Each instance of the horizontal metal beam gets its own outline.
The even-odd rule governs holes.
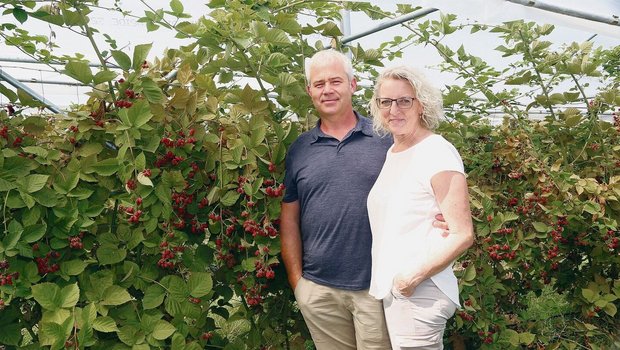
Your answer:
[[[357,34],[342,38],[341,41],[342,44],[346,44],[350,42],[377,32],[403,23],[405,22],[425,16],[433,12],[438,11],[438,9],[434,8],[428,8],[426,9],[421,9],[400,17],[384,22],[375,27]]]
[[[576,10],[548,3],[532,0],[505,0],[507,1],[525,6],[532,7],[547,11],[578,18],[594,21],[610,25],[620,26],[620,22],[618,17],[612,16],[604,16],[600,15]]]
[[[0,57],[0,62],[10,62],[19,63],[38,64],[61,65],[65,65],[66,62],[57,61],[43,62],[38,60],[32,59],[19,58],[9,57]],[[105,66],[109,68],[120,69],[120,67],[111,63],[107,63]],[[96,67],[101,68],[102,66],[101,64],[89,62],[88,65],[91,67]]]
[[[55,85],[76,86],[85,87],[91,85],[78,82],[59,81],[57,80],[40,80],[33,78],[29,79],[16,79],[19,81],[24,83],[37,84]]]
[[[57,106],[24,84],[7,73],[0,69],[0,79],[5,81],[14,87],[22,90],[35,99],[39,101],[44,104],[46,108],[55,113],[61,114],[63,113],[60,107]]]

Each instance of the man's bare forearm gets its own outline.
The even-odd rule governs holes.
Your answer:
[[[294,290],[302,274],[302,247],[300,223],[300,214],[299,201],[288,203],[282,203],[280,229],[281,253],[288,277],[289,283]]]

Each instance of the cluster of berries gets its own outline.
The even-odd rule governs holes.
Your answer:
[[[51,260],[56,260],[60,257],[60,253],[53,251],[49,251],[45,257],[38,257],[34,259],[37,265],[39,275],[45,275],[45,274],[57,272],[60,268],[58,263],[52,263]]]
[[[191,128],[188,132],[187,137],[185,131],[179,131],[177,134],[178,138],[174,139],[171,138],[171,135],[164,137],[160,140],[160,143],[165,145],[166,148],[172,148],[183,147],[187,144],[195,144],[197,140],[193,137],[195,133],[195,129]]]
[[[618,248],[620,239],[618,238],[619,231],[608,230],[606,235],[605,238],[604,238],[608,248],[612,251],[616,250]]]
[[[160,247],[164,248],[161,253],[161,257],[157,264],[160,268],[169,269],[173,269],[175,266],[175,262],[172,260],[174,260],[176,256],[174,251],[166,248],[168,244],[166,243],[168,242],[162,242],[162,244],[160,244]]]
[[[283,193],[283,191],[285,188],[284,184],[280,184],[279,186],[275,187],[276,186],[268,187],[265,190],[266,195],[269,197],[280,197]]]
[[[80,250],[84,248],[83,241],[82,243],[82,239],[84,236],[84,232],[79,232],[81,233],[76,236],[70,236],[68,239],[70,248],[73,249]]]
[[[511,260],[515,259],[516,255],[516,251],[512,250],[508,244],[499,245],[501,244],[495,244],[488,247],[487,250],[491,259],[496,261],[505,260]]]
[[[4,125],[0,130],[0,137],[1,137],[8,141],[8,126]]]
[[[0,261],[0,270],[2,270],[2,272],[0,272],[0,286],[11,285],[13,285],[14,281],[15,280],[19,278],[19,272],[8,273],[10,272],[6,271],[9,269],[10,265],[6,260],[2,260],[4,261]]]
[[[158,158],[154,163],[157,168],[160,168],[168,165],[169,164],[173,164],[171,165],[176,166],[178,165],[186,159],[184,157],[175,155],[172,151],[167,151],[163,156]]]

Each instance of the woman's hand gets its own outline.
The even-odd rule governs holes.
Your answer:
[[[410,297],[415,292],[416,287],[424,280],[418,273],[415,272],[405,275],[400,274],[395,277],[393,282],[392,293],[395,294],[399,294],[405,297]]]

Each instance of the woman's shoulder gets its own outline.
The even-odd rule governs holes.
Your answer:
[[[443,137],[442,135],[434,133],[430,135],[420,143],[420,146],[424,146],[422,147],[433,150],[444,149],[448,149],[452,150],[455,149],[454,145]]]

